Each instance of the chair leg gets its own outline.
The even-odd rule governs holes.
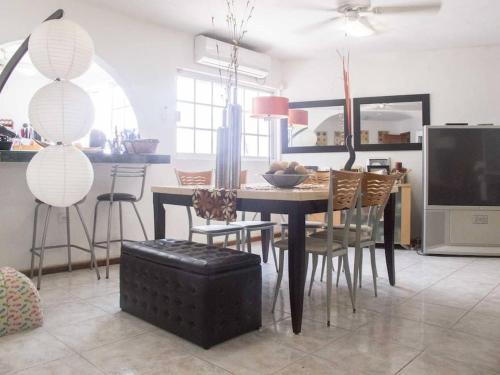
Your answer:
[[[363,264],[363,256],[364,248],[361,248],[360,252],[359,269],[359,288],[362,288],[362,282]]]
[[[354,304],[356,301],[357,286],[358,280],[358,274],[360,270],[359,264],[360,260],[360,253],[362,252],[362,248],[357,244],[356,243],[355,250],[354,262],[353,279],[352,277],[353,283],[353,294]],[[344,271],[345,269],[345,264],[344,266]]]
[[[100,274],[95,255],[95,249],[92,243],[92,241],[90,237],[88,229],[83,219],[83,217],[79,208],[77,204],[74,205],[74,206],[83,227],[85,235],[89,244],[89,249],[91,256],[91,265],[95,265],[94,266],[96,273],[97,279],[100,280]]]
[[[35,207],[34,219],[33,234],[31,252],[31,261],[30,276],[31,280],[34,276],[34,272],[35,254],[36,241],[37,233],[37,228],[38,214],[39,208],[41,204],[39,202]]]
[[[336,287],[338,288],[340,276],[340,274],[342,270],[342,257],[338,257],[338,265],[337,272],[336,283]]]
[[[106,279],[109,279],[109,271],[110,251],[111,231],[112,214],[112,210],[113,202],[110,202],[109,205],[108,217],[107,232],[107,236],[106,257]]]
[[[278,276],[275,288],[273,303],[271,312],[274,313],[277,300],[283,275],[284,271],[284,264],[285,250],[281,249],[280,248],[279,255]]]
[[[213,237],[211,235],[207,235],[207,245],[212,246],[213,246]]]
[[[40,290],[41,286],[41,280],[43,272],[42,270],[43,266],[44,257],[46,240],[48,228],[52,207],[53,206],[48,206],[47,212],[44,225],[44,230],[43,230],[41,247],[40,252],[38,271],[37,278],[37,289]]]
[[[373,245],[371,246],[370,247],[370,253],[371,259],[372,275],[373,279],[374,291],[375,297],[377,297],[377,270],[375,252],[375,246]]]
[[[276,270],[277,273],[278,271],[278,265],[276,251],[274,243],[274,232],[272,228],[270,230],[270,244],[272,251],[272,253]]]
[[[328,328],[330,326],[331,314],[331,301],[332,279],[332,256],[330,252],[328,255],[327,253],[327,267],[326,265],[327,271],[326,279],[327,281],[327,324]]]
[[[352,307],[354,312],[356,311],[355,304],[355,300],[354,300],[352,283],[350,271],[350,268],[347,254],[343,255],[342,258],[344,258],[344,265],[345,275],[349,290]],[[339,259],[341,258],[340,256]]]
[[[97,219],[98,212],[98,208],[100,203],[100,201],[97,201],[94,210],[94,216],[92,238],[92,246],[95,250],[96,231]],[[94,267],[93,263],[92,265],[91,263],[91,268]],[[97,262],[94,264],[97,265]]]
[[[67,245],[67,250],[68,268],[68,272],[72,272],[71,248],[70,226],[70,214],[69,207],[66,207],[65,211],[66,215],[66,225]]]
[[[246,233],[246,237],[247,245],[246,243],[248,253],[252,253],[251,236],[251,231],[247,231]]]
[[[312,288],[316,271],[318,262],[318,254],[313,254],[312,257],[312,271],[309,288],[308,295],[309,297],[311,294]]]
[[[119,208],[119,221],[120,239],[120,243],[123,248],[123,220],[122,205],[122,201],[118,202]]]
[[[229,235],[227,234],[226,233],[224,240],[224,242],[223,247],[226,248],[227,248],[228,244]],[[237,237],[237,242],[239,242],[238,239]]]
[[[148,238],[145,227],[142,220],[138,210],[136,206],[135,202],[131,202],[135,212],[138,219],[144,235],[146,242],[148,239]]]
[[[321,272],[320,281],[323,282],[324,270],[325,270],[326,262],[326,256],[324,256],[326,255],[322,256],[322,263]]]
[[[236,231],[236,247],[237,251],[241,251],[241,234],[239,230],[237,233]],[[227,243],[225,240],[225,246],[223,247],[227,247]],[[229,235],[226,235],[226,240],[228,236]]]

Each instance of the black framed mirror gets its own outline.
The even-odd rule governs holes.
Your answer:
[[[307,112],[307,127],[302,124],[290,124],[288,119],[281,120],[281,152],[285,154],[290,153],[311,153],[334,152],[343,152],[348,151],[344,145],[344,140],[347,129],[346,112],[345,100],[340,99],[336,100],[327,100],[296,102],[289,103],[289,108],[303,110]]]
[[[407,95],[353,98],[354,127],[354,146],[357,151],[380,151],[403,150],[422,150],[423,126],[430,125],[430,94],[419,94],[417,95]]]

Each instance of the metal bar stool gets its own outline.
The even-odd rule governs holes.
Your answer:
[[[70,207],[65,207],[66,215],[66,230],[67,244],[46,246],[46,242],[49,223],[52,211],[53,208],[57,208],[36,199],[33,234],[31,251],[31,262],[30,277],[34,278],[35,257],[38,256],[39,258],[37,278],[37,289],[41,289],[41,282],[43,271],[43,265],[45,250],[60,248],[67,248],[68,264],[68,271],[72,272],[71,257],[71,249],[73,248],[90,253],[91,257],[91,267],[95,268],[97,279],[100,280],[100,274],[98,269],[93,245],[86,225],[83,219],[80,209],[78,205],[84,201],[84,199],[73,205],[77,213],[84,230],[85,235],[89,244],[89,250],[80,246],[71,243],[70,226]],[[45,216],[43,233],[42,234],[42,241],[40,247],[36,247],[38,216],[40,206],[47,206],[47,212]]]
[[[124,241],[134,242],[123,238],[123,222],[122,203],[130,203],[132,206],[138,219],[146,241],[148,239],[144,224],[137,208],[136,203],[142,200],[144,194],[146,175],[148,165],[138,166],[127,166],[113,165],[111,169],[111,175],[112,179],[111,188],[111,192],[99,195],[95,206],[92,242],[93,246],[106,249],[106,278],[109,278],[110,248],[110,244],[116,242],[120,242],[122,246]],[[96,231],[98,211],[99,205],[106,201],[109,205],[108,211],[107,232],[106,241],[102,241],[96,242]],[[141,187],[139,196],[128,193],[121,193],[115,192],[116,182],[117,178],[136,178],[141,179]],[[119,213],[120,238],[116,240],[111,240],[111,225],[113,206],[116,201],[118,203]]]

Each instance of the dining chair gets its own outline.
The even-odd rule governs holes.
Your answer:
[[[132,206],[140,224],[145,240],[149,239],[143,222],[136,205],[142,199],[144,195],[146,176],[148,165],[136,166],[113,165],[111,169],[111,174],[112,180],[110,193],[102,194],[98,196],[94,211],[93,231],[92,238],[92,243],[95,248],[102,248],[106,249],[106,278],[109,278],[110,246],[111,242],[120,242],[123,247],[123,241],[131,241],[124,239],[123,233],[123,222],[122,203],[130,203]],[[108,211],[107,232],[106,241],[102,241],[96,242],[96,233],[98,214],[98,208],[101,203],[109,203]],[[117,179],[140,179],[140,191],[138,195],[120,192],[115,192]],[[111,240],[111,225],[113,205],[118,202],[119,214],[119,221],[120,239],[116,240]]]
[[[244,251],[246,246],[246,252],[252,253],[252,246],[251,244],[252,240],[251,233],[257,231],[268,231],[269,233],[270,244],[275,265],[276,270],[278,273],[277,257],[275,248],[274,243],[274,228],[277,224],[276,222],[268,221],[256,220],[256,213],[251,220],[246,220],[246,212],[243,211],[241,215],[241,221],[236,221],[231,224],[242,226],[242,239],[243,249]],[[243,186],[247,183],[247,170],[242,170],[240,177],[240,181]]]
[[[305,272],[307,275],[308,261],[308,255],[312,253],[313,265],[313,273],[315,272],[319,255],[326,256],[327,262],[327,325],[330,326],[330,304],[331,298],[333,257],[338,257],[344,259],[345,270],[345,274],[350,294],[353,311],[355,311],[355,301],[353,297],[353,291],[349,266],[348,256],[349,236],[350,234],[349,227],[356,204],[360,189],[362,177],[361,173],[338,171],[331,170],[329,180],[329,189],[327,219],[325,237],[313,237],[313,235],[306,237],[305,247],[306,251],[306,259]],[[275,289],[272,311],[274,312],[276,303],[283,274],[285,252],[288,248],[288,239],[284,238],[275,244],[280,249],[279,256],[279,267],[278,278]],[[346,210],[346,222],[347,226],[342,230],[342,241],[334,241],[333,213],[339,210]],[[312,281],[315,275],[311,275],[311,279],[310,290],[312,287]]]
[[[207,244],[213,245],[213,239],[216,237],[224,236],[224,247],[227,247],[228,241],[228,236],[232,234],[236,235],[237,248],[240,249],[241,242],[241,233],[243,229],[241,226],[231,223],[227,220],[222,224],[212,224],[210,219],[206,219],[205,225],[193,225],[193,216],[191,207],[187,206],[186,207],[188,217],[189,233],[188,238],[191,242],[193,238],[193,234],[205,235],[207,238]],[[212,171],[206,171],[192,172],[182,171],[175,169],[177,179],[180,186],[211,186],[213,173]]]
[[[356,236],[356,225],[350,223],[346,220],[344,224],[334,226],[333,237],[335,241],[340,241],[344,232],[348,227],[349,235],[349,245],[359,250],[359,257],[355,255],[354,274],[359,274],[359,287],[361,287],[362,277],[363,249],[368,248],[370,253],[373,283],[375,296],[377,296],[377,271],[375,253],[376,239],[379,225],[394,184],[398,177],[394,175],[383,175],[365,172],[363,176],[361,187],[359,214],[361,217],[361,208],[367,209],[368,213],[365,224],[360,225],[360,233]],[[338,259],[338,269],[336,285],[338,286],[340,272],[342,265],[342,259]],[[325,237],[325,232],[318,232],[312,236]]]

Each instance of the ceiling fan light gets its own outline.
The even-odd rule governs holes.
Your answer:
[[[374,34],[374,30],[371,28],[365,25],[358,19],[359,20],[346,20],[346,22],[344,28],[345,33],[349,36],[356,37],[363,37],[370,36]]]

